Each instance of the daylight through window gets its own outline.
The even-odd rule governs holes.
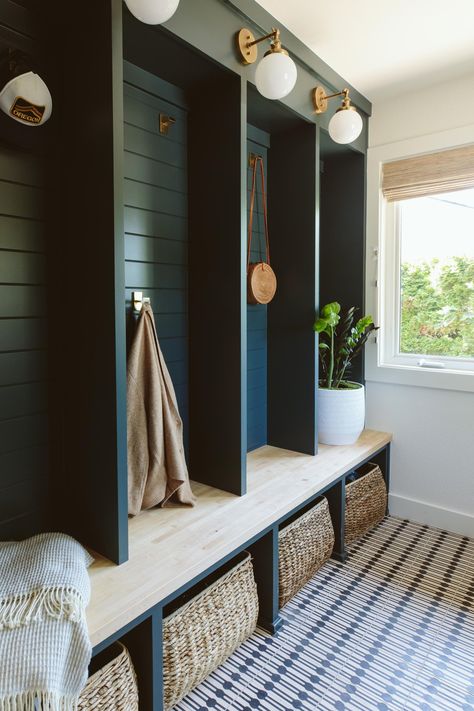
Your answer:
[[[383,319],[381,334],[380,361],[382,365],[432,368],[459,371],[474,371],[474,188],[385,201],[385,217],[383,251],[382,295]]]
[[[400,307],[399,352],[405,354],[414,354],[469,359],[474,359],[474,189],[470,189],[407,200],[398,203],[399,216],[400,262]]]

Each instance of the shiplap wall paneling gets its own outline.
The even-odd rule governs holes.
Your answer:
[[[131,310],[132,291],[140,291],[151,299],[160,345],[175,388],[180,413],[183,419],[186,450],[189,437],[188,392],[188,241],[187,115],[185,95],[179,89],[126,62],[124,66],[124,191],[125,273],[128,338],[130,343],[137,319]],[[159,133],[159,113],[174,117],[175,121],[167,136]],[[159,96],[153,93],[162,90]]]
[[[16,123],[2,113],[0,120],[0,540],[24,537],[41,531],[46,525],[49,461],[48,432],[48,374],[47,267],[47,231],[45,223],[45,171],[40,149],[31,138],[45,136]],[[35,19],[27,6],[4,0],[0,4],[0,55],[10,48],[31,52],[38,48],[34,38],[40,31]]]
[[[247,449],[251,451],[267,443],[267,306],[260,304],[247,304],[247,411]],[[256,184],[257,192],[254,208],[253,233],[251,255],[251,262],[265,261],[265,240],[260,170],[258,171]],[[248,154],[254,153],[263,157],[265,170],[265,181],[267,184],[267,155],[270,145],[270,135],[248,124]],[[249,216],[253,168],[248,164],[248,186],[247,195]]]
[[[46,234],[44,218],[44,181],[41,158],[0,146],[0,538],[29,535],[40,530],[44,522],[48,483],[48,400],[46,278]]]

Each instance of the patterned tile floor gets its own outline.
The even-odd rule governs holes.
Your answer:
[[[316,711],[474,711],[474,541],[438,530],[389,517],[352,547],[345,566],[330,560],[282,611],[283,627],[276,637],[270,637],[259,631],[223,665],[176,707],[174,711],[288,711],[295,709]]]

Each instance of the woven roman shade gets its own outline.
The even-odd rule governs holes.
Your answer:
[[[390,202],[431,195],[470,188],[474,188],[474,145],[429,154],[417,156],[391,162],[385,163],[383,169],[382,189],[384,197]]]

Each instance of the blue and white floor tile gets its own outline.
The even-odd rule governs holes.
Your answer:
[[[474,540],[389,517],[352,547],[345,565],[330,560],[282,611],[283,627],[275,638],[258,631],[221,667],[176,707],[174,711],[290,711],[295,708],[304,711],[474,711]]]

